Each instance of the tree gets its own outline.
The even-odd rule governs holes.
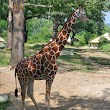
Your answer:
[[[24,57],[24,11],[23,4],[23,0],[13,0],[13,28],[12,43],[12,48],[11,59],[10,64],[13,66],[15,66],[19,61],[20,60]]]
[[[102,36],[101,38],[100,36],[99,42],[99,46],[102,46],[104,44],[110,43],[106,38]]]
[[[53,5],[51,6],[53,6],[51,14],[51,16],[53,23],[53,35],[52,36],[53,38],[56,37],[58,30],[58,28],[59,26],[64,24],[65,20],[65,18],[69,17],[68,16],[72,11],[72,7],[74,3],[75,2],[71,0],[67,1],[66,0],[63,2],[60,0],[56,0],[58,1],[53,1]]]
[[[8,19],[8,28],[7,37],[8,35],[7,40],[7,47],[8,49],[12,49],[12,21],[13,23],[12,15],[13,5],[13,1],[11,0],[9,0],[9,7],[8,5],[9,8],[8,17],[7,21]]]

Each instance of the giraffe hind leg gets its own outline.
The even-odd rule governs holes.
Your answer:
[[[25,99],[26,89],[27,85],[24,83],[25,84],[21,84],[21,90],[22,102],[22,109],[20,110],[25,110]]]
[[[49,85],[47,79],[46,81],[46,96],[45,97],[47,108],[46,110],[50,110],[50,95],[51,85]]]
[[[32,99],[33,103],[34,103],[37,110],[40,110],[37,103],[34,98],[33,93],[34,80],[35,79],[29,79],[28,88],[27,92],[28,96]]]

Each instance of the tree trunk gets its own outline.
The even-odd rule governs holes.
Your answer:
[[[28,30],[26,28],[26,18],[25,16],[24,23],[24,42],[26,43],[28,39],[27,34],[28,34]]]
[[[23,4],[23,0],[13,0],[13,29],[12,44],[12,48],[11,59],[10,63],[13,67],[14,66],[24,57],[24,15]]]
[[[12,15],[13,5],[13,1],[11,0],[9,0],[9,7],[8,20],[8,30],[7,37],[8,35],[7,42],[7,48],[10,49],[12,48]]]
[[[59,25],[57,17],[56,17],[53,22],[53,34],[52,38],[55,38],[58,32],[58,29]]]

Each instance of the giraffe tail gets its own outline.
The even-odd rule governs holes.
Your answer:
[[[16,74],[17,72],[15,68],[15,77],[16,87],[15,92],[15,96],[18,97],[18,92],[17,85],[17,81]]]

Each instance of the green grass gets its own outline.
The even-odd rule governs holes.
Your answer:
[[[94,71],[95,69],[95,68],[87,66],[88,67],[83,68],[85,67],[81,68],[81,71],[88,72]]]
[[[106,58],[98,57],[90,57],[88,58],[94,61],[94,62],[102,65],[110,65],[110,59]]]
[[[95,68],[89,63],[91,62],[87,62],[87,59],[85,63],[84,57],[83,59],[79,54],[75,54],[73,55],[60,55],[58,59],[58,65],[60,66],[61,65],[65,65],[64,68],[68,71],[72,71],[76,70],[84,72],[90,72],[95,70]]]
[[[109,50],[110,52],[110,43],[108,43],[103,45],[99,48],[102,50]]]
[[[110,56],[110,51],[105,51],[107,52],[103,52],[106,54]]]
[[[67,71],[71,72],[72,71],[78,70],[79,71],[86,72],[90,72],[95,70],[95,68],[87,66],[80,66],[82,67],[78,66],[80,67],[69,68]]]
[[[28,57],[33,55],[39,50],[40,50],[43,45],[44,44],[25,44],[25,57]]]
[[[93,62],[104,65],[110,65],[110,59],[103,58],[97,57],[91,57],[88,59],[82,58],[81,55],[80,56],[77,52],[75,53],[74,53],[76,50],[71,47],[71,48],[68,46],[67,46],[63,49],[65,50],[67,54],[72,50],[73,50],[73,53],[75,54],[71,55],[60,55],[57,61],[58,61],[58,65],[60,66],[61,65],[67,65],[65,66],[67,69],[67,71],[79,70],[82,71],[90,71],[94,70],[94,68],[91,63],[91,61],[95,61]],[[43,44],[25,44],[25,57],[28,57],[33,55],[39,50],[42,48]],[[10,55],[10,50],[2,49],[0,49],[0,66],[5,66],[9,65],[10,58],[11,54]]]
[[[0,101],[0,110],[4,110],[9,106],[11,105],[11,102],[9,101],[5,102],[3,102],[1,103]]]
[[[0,49],[0,67],[3,66],[1,67],[9,65],[10,59],[11,53],[10,55],[10,50],[2,49]]]
[[[6,49],[0,49],[0,67],[6,66],[9,65],[10,61],[11,53],[11,51]],[[35,54],[37,51],[41,49],[42,45],[43,44],[34,44],[36,45],[30,44],[25,44],[25,57],[28,57]]]
[[[81,56],[77,54],[73,54],[75,55],[60,55],[58,59],[59,63],[61,61],[66,62],[70,64],[76,64],[74,63],[79,64],[81,63]]]
[[[60,66],[61,65],[65,65],[65,69],[68,71],[72,71],[76,70],[83,71],[88,71],[95,70],[91,67],[90,66],[92,65],[88,65],[88,63],[84,61],[82,57],[76,52],[76,53],[73,54],[73,55],[60,55],[57,61],[58,61],[58,65]],[[39,50],[42,48],[43,44],[25,44],[25,57],[29,57],[33,55]],[[10,56],[10,50],[2,49],[0,51],[0,66],[5,66],[9,65],[10,58],[11,54]],[[69,54],[67,53],[70,52],[72,50],[74,51],[72,52],[77,51],[76,50],[69,46],[65,46],[67,47],[63,49],[67,52],[65,53]]]

